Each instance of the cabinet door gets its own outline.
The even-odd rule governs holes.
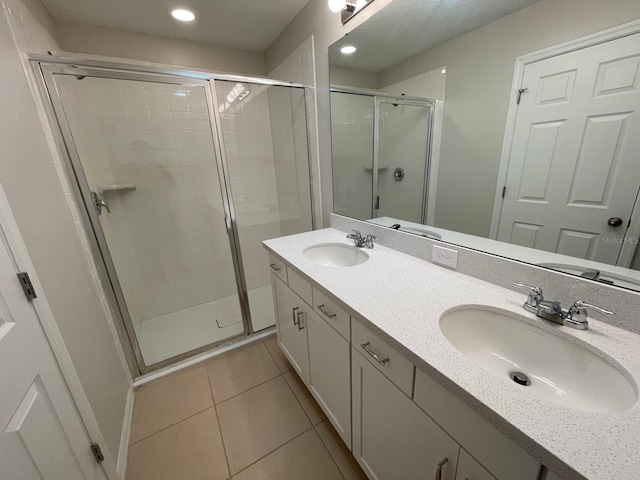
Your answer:
[[[459,448],[458,444],[441,429],[403,393],[375,368],[356,350],[352,348],[353,454],[370,479],[381,480],[396,480],[435,479],[438,463],[446,458],[447,462],[442,467],[442,480],[455,480],[455,475]]]
[[[470,456],[464,449],[460,449],[460,454],[457,471],[456,480],[496,480],[484,467]]]
[[[308,315],[308,336],[310,375],[310,390],[347,446],[351,448],[351,432],[350,351],[349,343],[335,330],[315,312],[311,311]]]
[[[309,365],[306,322],[309,308],[302,307],[303,302],[293,291],[278,278],[271,276],[276,299],[277,317],[277,330],[278,344],[291,363],[293,367],[305,384],[309,384]]]

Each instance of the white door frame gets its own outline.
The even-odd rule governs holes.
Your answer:
[[[124,471],[118,471],[116,463],[110,453],[106,448],[106,443],[90,405],[65,344],[54,317],[25,245],[3,189],[0,184],[0,235],[4,238],[19,271],[29,272],[30,279],[38,297],[32,300],[32,304],[61,371],[81,419],[91,440],[101,445],[105,459],[102,465],[108,480],[124,479]],[[124,463],[120,459],[119,463],[124,467]],[[131,387],[130,392],[131,400],[133,391]]]
[[[509,101],[501,158],[496,187],[490,233],[490,238],[496,240],[498,233],[503,201],[502,194],[507,178],[510,158],[516,123],[518,107],[517,103],[514,101],[522,84],[526,66],[533,63],[618,39],[640,33],[640,20],[638,20],[577,39],[520,56],[516,58],[511,90],[512,97]],[[617,266],[629,267],[636,250],[636,245],[626,241],[622,247]],[[640,234],[640,195],[634,205],[628,233],[636,237]]]

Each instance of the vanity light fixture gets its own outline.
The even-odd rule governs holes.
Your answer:
[[[348,55],[355,53],[357,51],[357,47],[356,47],[353,45],[346,45],[340,48],[341,53]]]
[[[172,17],[177,20],[184,22],[190,22],[194,21],[196,16],[194,11],[183,7],[177,7],[176,8],[172,8],[169,12]]]
[[[335,13],[341,13],[341,18],[342,24],[344,24],[355,15],[374,0],[328,0],[328,5],[330,10]]]

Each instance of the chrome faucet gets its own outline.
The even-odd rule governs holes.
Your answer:
[[[588,314],[587,309],[592,309],[604,315],[614,315],[614,312],[609,311],[597,306],[589,304],[581,300],[575,301],[571,308],[565,309],[561,306],[560,302],[544,300],[542,289],[539,287],[531,286],[519,283],[513,283],[515,287],[528,288],[530,291],[527,300],[523,305],[524,309],[546,320],[562,325],[577,329],[584,330],[588,329]]]
[[[373,241],[376,237],[370,234],[363,237],[360,231],[356,230],[351,230],[355,233],[349,234],[346,238],[354,240],[355,247],[373,249],[374,245]]]

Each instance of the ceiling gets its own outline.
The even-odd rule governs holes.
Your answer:
[[[201,42],[205,42],[256,51],[265,51],[287,25],[305,5],[308,0],[150,0],[41,0],[53,19],[116,29],[178,38]],[[193,9],[199,14],[193,23],[182,23],[171,18],[167,13],[168,7],[181,6]]]
[[[380,72],[447,41],[488,24],[537,2],[541,0],[394,0],[361,25],[331,47],[329,51],[330,65],[346,67],[374,72]],[[358,52],[350,56],[339,53],[339,46],[350,44],[358,46]]]

